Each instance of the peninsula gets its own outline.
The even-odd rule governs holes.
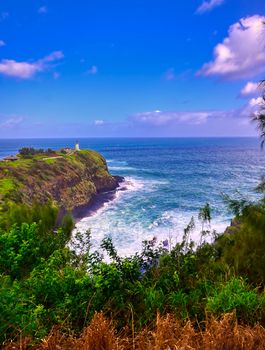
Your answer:
[[[62,213],[69,212],[74,214],[81,210],[88,209],[97,196],[103,193],[115,190],[123,179],[121,177],[113,176],[109,173],[106,161],[102,155],[92,150],[74,150],[67,148],[56,151],[50,149],[46,151],[29,148],[23,148],[18,155],[6,158],[0,162],[0,210],[5,211],[11,204],[25,204],[30,206],[34,203],[44,204],[48,202],[54,203]]]

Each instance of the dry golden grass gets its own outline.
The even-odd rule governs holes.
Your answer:
[[[97,313],[88,327],[83,332],[79,338],[64,335],[59,329],[54,328],[50,334],[39,344],[32,348],[36,350],[70,350],[74,349],[79,350],[265,350],[265,329],[259,325],[252,327],[238,325],[234,315],[228,314],[218,321],[213,319],[207,320],[202,330],[198,324],[196,327],[190,322],[183,324],[172,316],[168,315],[163,317],[157,316],[156,325],[155,330],[144,329],[135,336],[127,335],[125,331],[123,335],[117,335],[113,326],[101,313]],[[24,350],[28,349],[29,339],[25,339],[14,343],[9,343],[4,346],[4,350]]]

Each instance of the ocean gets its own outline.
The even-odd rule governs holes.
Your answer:
[[[97,150],[106,158],[110,172],[114,175],[120,175],[125,177],[125,181],[118,190],[114,200],[107,203],[91,215],[77,222],[76,229],[81,232],[91,229],[93,246],[96,250],[105,236],[111,236],[116,247],[121,255],[129,255],[141,249],[142,241],[155,237],[159,241],[167,239],[173,244],[182,238],[183,231],[193,215],[196,225],[191,237],[197,242],[199,238],[200,224],[198,220],[198,210],[208,202],[212,209],[212,217],[211,228],[220,233],[229,225],[232,217],[223,200],[222,194],[237,196],[237,191],[252,200],[260,198],[255,189],[265,171],[265,153],[260,150],[259,140],[255,138],[130,138],[91,138],[89,139],[80,139],[80,147],[84,149],[88,148]],[[73,147],[76,139],[31,139],[11,140],[1,139],[0,144],[0,158],[10,154],[14,154],[23,146],[58,149],[64,147]]]

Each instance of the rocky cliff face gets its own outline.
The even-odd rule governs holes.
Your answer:
[[[81,206],[88,205],[95,195],[105,191],[114,190],[122,179],[118,177],[110,176],[105,159],[98,152],[87,150],[84,151],[74,152],[70,154],[65,154],[57,152],[50,157],[42,155],[37,155],[29,159],[20,158],[12,162],[0,162],[0,205],[3,209],[7,203],[22,203],[30,205],[35,202],[40,203],[44,203],[51,200],[57,204],[59,208],[65,211],[72,211]]]

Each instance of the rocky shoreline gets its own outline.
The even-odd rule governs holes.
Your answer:
[[[77,222],[81,220],[85,217],[89,217],[95,213],[107,203],[112,201],[115,199],[117,191],[121,184],[125,181],[124,177],[118,176],[113,176],[117,182],[115,187],[110,189],[104,189],[100,191],[96,194],[85,204],[84,205],[78,206],[72,210],[72,214],[75,222]]]

